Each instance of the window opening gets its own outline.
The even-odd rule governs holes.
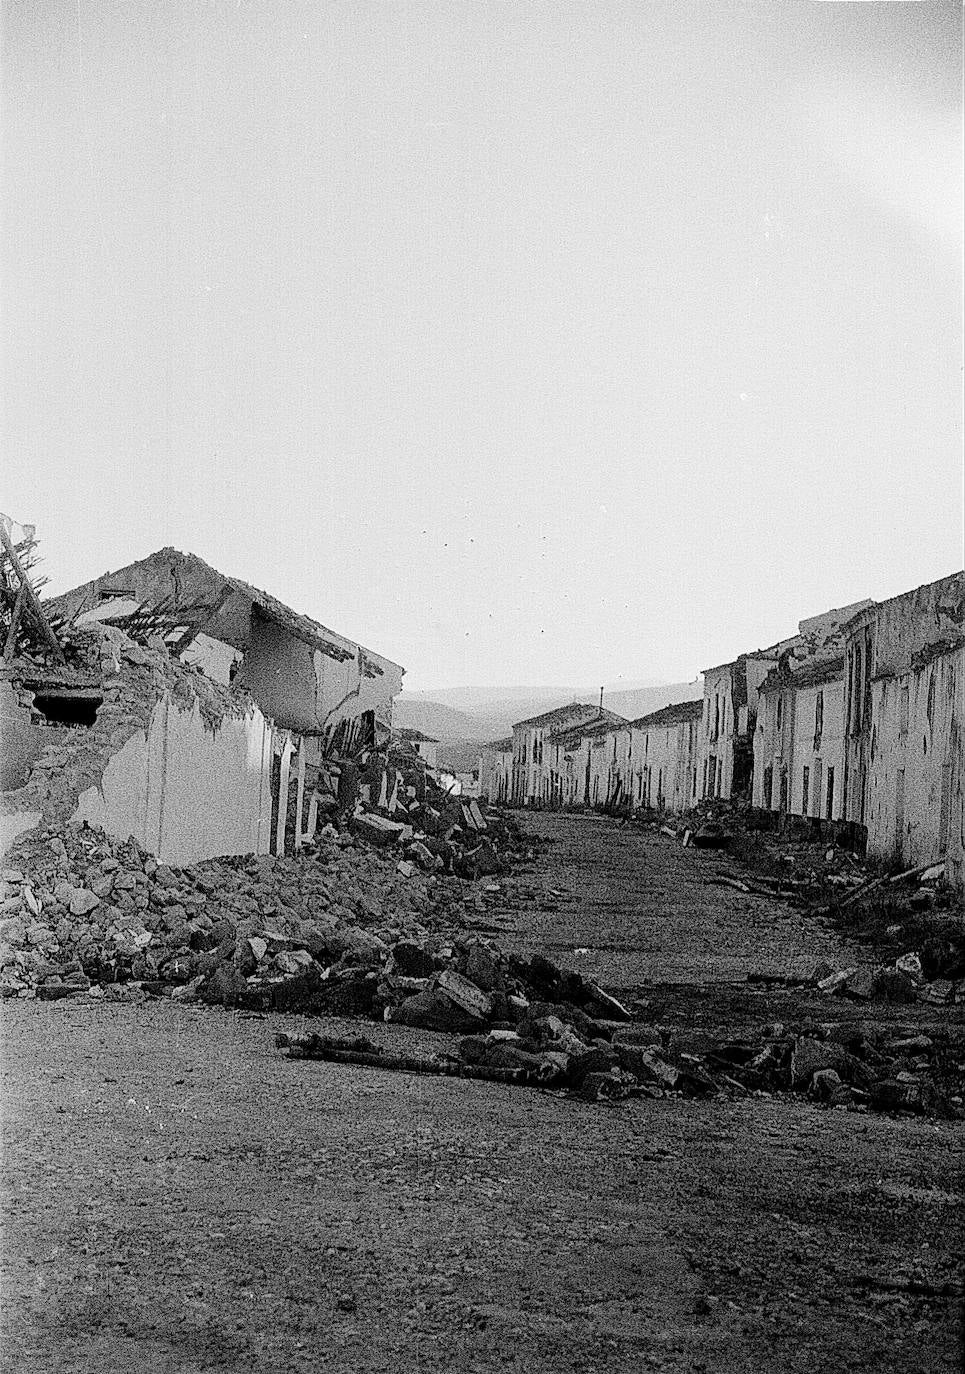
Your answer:
[[[33,706],[44,719],[44,723],[54,726],[73,726],[92,727],[95,723],[96,713],[102,702],[101,697],[67,696],[50,693],[42,693],[34,695]]]

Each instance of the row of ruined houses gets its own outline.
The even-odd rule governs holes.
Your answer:
[[[188,864],[214,855],[288,853],[310,840],[329,812],[361,802],[391,810],[425,782],[425,764],[414,748],[392,731],[392,704],[402,685],[403,667],[308,618],[239,579],[222,574],[195,556],[168,548],[43,603],[37,612],[47,640],[38,641],[26,622],[8,633],[0,674],[0,784],[0,854],[21,835],[39,827],[88,822],[121,839],[131,836],[165,863]],[[29,547],[32,531],[4,520],[4,548]]]
[[[575,807],[684,813],[707,799],[740,799],[759,811],[800,818],[819,831],[845,830],[873,858],[906,866],[944,862],[949,880],[961,888],[965,847],[965,573],[960,572],[880,603],[864,601],[802,621],[795,636],[703,671],[703,698],[679,703],[632,721],[578,701],[515,724],[512,737],[493,743],[481,756],[481,791],[494,799],[518,806]]]

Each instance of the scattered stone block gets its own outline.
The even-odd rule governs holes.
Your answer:
[[[444,969],[436,976],[436,987],[467,1014],[481,1020],[485,1020],[491,1017],[493,1008],[491,998],[479,987],[452,969]]]
[[[69,899],[69,907],[71,914],[78,917],[86,915],[100,905],[100,899],[93,891],[83,888],[71,888]]]

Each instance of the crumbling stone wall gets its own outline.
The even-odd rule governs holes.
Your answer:
[[[264,852],[268,844],[270,726],[246,695],[224,687],[171,660],[162,641],[143,647],[114,627],[90,626],[74,633],[70,648],[83,664],[100,675],[103,696],[93,726],[59,731],[33,765],[22,787],[3,793],[0,830],[4,847],[29,828],[88,821],[121,840],[131,836],[160,859],[183,863],[227,853]]]
[[[0,678],[0,789],[5,790],[17,788],[22,784],[30,765],[38,758],[43,746],[41,733],[32,725],[29,708],[20,700],[20,695],[9,680]]]

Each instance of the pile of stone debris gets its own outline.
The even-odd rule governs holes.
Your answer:
[[[865,1001],[875,999],[900,1003],[924,1002],[939,1006],[965,1003],[965,956],[956,937],[943,940],[932,937],[923,943],[921,949],[908,951],[892,962],[873,965],[854,965],[836,970],[828,960],[803,957],[797,960],[785,974],[752,974],[749,981],[763,983],[780,983],[793,987],[812,987],[827,995]],[[948,972],[954,973],[954,977],[943,976]]]
[[[22,836],[1,875],[0,994],[45,1000],[82,996],[136,1000],[153,995],[253,1009],[361,1017],[460,1035],[455,1051],[432,1059],[393,1061],[368,1043],[290,1040],[289,1051],[301,1057],[343,1058],[414,1070],[537,1084],[595,1101],[644,1096],[805,1092],[833,1106],[960,1115],[964,1028],[885,1027],[871,1022],[771,1024],[725,1034],[646,1024],[647,1003],[623,1004],[594,982],[539,955],[522,960],[474,932],[499,890],[494,879],[473,882],[444,872],[426,840],[380,831],[377,845],[364,835],[373,826],[356,816],[356,831],[325,826],[312,845],[295,857],[254,856],[206,861],[178,871],[159,863],[130,840],[119,842],[83,825],[41,830]],[[502,864],[529,854],[529,842],[493,814],[487,832]],[[854,974],[840,988],[857,996]]]
[[[29,832],[17,842],[0,874],[0,995],[48,1000],[81,994],[133,997],[152,994],[246,1005],[269,1004],[287,983],[310,972],[324,985],[315,1001],[368,1012],[383,968],[402,978],[440,956],[453,934],[478,921],[497,882],[471,883],[450,873],[467,853],[475,864],[482,851],[500,868],[532,852],[510,819],[489,817],[484,851],[478,836],[458,838],[447,826],[448,839],[414,838],[406,827],[394,826],[392,848],[374,847],[364,836],[380,818],[361,816],[342,832],[328,824],[298,857],[251,856],[204,861],[180,870],[159,863],[132,840],[118,841],[86,825],[69,825]]]
[[[961,1118],[965,1060],[965,1026],[942,1026],[924,1035],[919,1027],[865,1021],[770,1023],[731,1033],[646,1024],[644,1003],[628,1009],[579,974],[560,969],[540,955],[523,962],[475,939],[457,940],[452,962],[423,980],[410,980],[404,999],[387,1016],[411,1025],[469,1031],[452,1051],[421,1059],[390,1055],[371,1041],[358,1039],[348,1042],[316,1034],[278,1036],[278,1042],[293,1058],[369,1064],[380,1068],[502,1080],[553,1088],[592,1102],[639,1096],[767,1096],[781,1092],[805,1093],[817,1102],[858,1111],[877,1110],[923,1113]]]

